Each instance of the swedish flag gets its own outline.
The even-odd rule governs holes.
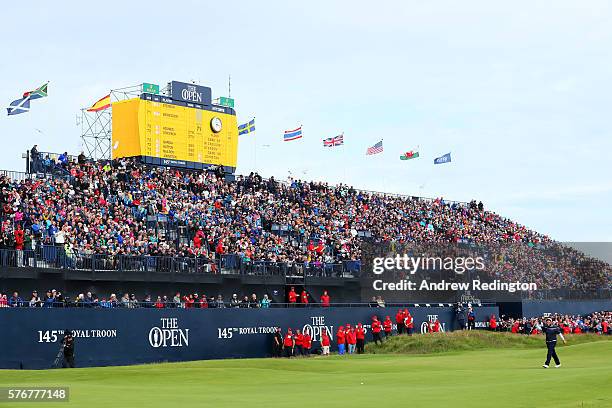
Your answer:
[[[255,118],[252,119],[252,120],[247,123],[238,126],[238,129],[239,135],[247,134],[255,131]]]

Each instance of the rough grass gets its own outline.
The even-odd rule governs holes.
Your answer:
[[[527,336],[510,333],[495,333],[487,331],[478,330],[476,331],[458,331],[447,333],[433,333],[423,335],[419,334],[411,336],[394,336],[385,341],[381,346],[371,343],[366,346],[366,352],[374,354],[432,354],[489,349],[511,348],[518,349],[538,349],[544,347],[544,335]],[[565,336],[568,344],[564,345],[559,337],[558,347],[601,341],[612,341],[612,336],[604,336],[592,334],[582,334]]]

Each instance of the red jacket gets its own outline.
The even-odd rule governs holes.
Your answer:
[[[383,323],[383,327],[385,332],[391,332],[392,328],[392,322],[389,318],[389,320],[385,320]]]
[[[440,323],[437,319],[433,324],[432,331],[435,332],[440,332]]]
[[[495,318],[493,317],[491,317],[489,323],[489,325],[491,329],[495,329],[497,327],[497,323]]]
[[[414,320],[410,313],[408,313],[408,314],[405,318],[404,323],[407,328],[414,328]]]
[[[350,344],[356,344],[356,335],[355,330],[350,330],[347,336],[347,343]]]
[[[304,336],[303,334],[303,347],[306,349],[310,349],[312,344],[312,340],[310,335],[309,334],[305,334]]]
[[[322,307],[329,307],[330,305],[330,299],[329,295],[322,295],[320,299]]]
[[[295,291],[291,290],[288,295],[289,302],[291,303],[295,303],[297,299],[297,295]]]
[[[302,304],[308,304],[308,296],[306,292],[304,291],[303,291],[300,296],[301,300],[300,300]]]
[[[15,247],[15,249],[19,250],[23,250],[24,246],[24,232],[22,229],[18,229],[14,231]]]
[[[356,330],[356,339],[363,340],[365,339],[365,330],[363,327],[359,327],[359,325]]]
[[[321,334],[321,346],[330,346],[330,339],[328,335],[325,332]]]
[[[345,342],[345,334],[343,329],[338,331],[336,336],[337,340],[337,344],[344,344]]]
[[[372,322],[372,329],[373,333],[380,333],[381,329],[381,325],[379,321],[377,320]]]
[[[293,334],[286,334],[284,340],[284,342],[283,343],[285,347],[292,347],[294,343],[293,344],[294,339],[292,335]]]
[[[303,334],[299,334],[295,336],[295,345],[298,346],[303,346],[304,344],[304,336]]]
[[[398,324],[402,324],[404,320],[404,316],[402,310],[398,311],[395,317],[397,325]]]

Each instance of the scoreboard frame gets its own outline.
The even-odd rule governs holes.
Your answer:
[[[140,135],[140,130],[137,135],[131,135],[132,137],[136,136],[138,139],[140,155],[129,155],[115,157],[113,150],[113,158],[126,157],[136,157],[140,159],[142,163],[158,166],[166,166],[197,170],[205,170],[211,167],[223,167],[224,173],[232,174],[236,171],[236,166],[230,166],[223,163],[209,163],[185,160],[178,158],[157,157],[153,155],[145,154],[145,146],[142,146],[144,135]],[[139,97],[131,100],[139,100],[164,104],[169,104],[177,106],[196,109],[227,115],[236,116],[235,110],[233,108],[216,105],[208,105],[178,100],[162,95],[147,93],[141,93]],[[235,157],[237,157],[237,150],[238,146],[237,135],[237,125],[235,131],[236,142],[235,149]],[[122,140],[119,137],[115,140],[115,129],[113,129],[113,144],[117,140]],[[140,123],[139,119],[138,129],[146,125]],[[224,127],[233,125],[224,123]],[[235,148],[231,146],[228,148]],[[221,132],[224,133],[225,129]]]

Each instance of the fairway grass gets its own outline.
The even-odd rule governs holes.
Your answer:
[[[290,359],[253,359],[205,361],[134,366],[34,371],[0,370],[0,386],[70,386],[70,403],[51,403],[50,407],[175,407],[319,407],[570,407],[612,407],[612,341],[604,340],[566,346],[558,349],[563,367],[545,369],[541,367],[546,354],[543,340],[539,339],[541,348],[496,348],[423,355],[389,354],[373,354]],[[42,405],[26,403],[0,403],[0,408],[11,406],[24,407]]]

